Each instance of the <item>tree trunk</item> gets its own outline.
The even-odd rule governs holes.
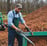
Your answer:
[[[7,0],[7,14],[10,10],[10,0]]]

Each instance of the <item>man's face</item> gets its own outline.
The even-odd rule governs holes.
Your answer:
[[[15,10],[18,14],[21,10],[21,8],[15,8]]]

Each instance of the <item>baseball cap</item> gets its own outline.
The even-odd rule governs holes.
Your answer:
[[[18,8],[22,8],[22,4],[18,3],[20,4],[16,4],[17,9]]]

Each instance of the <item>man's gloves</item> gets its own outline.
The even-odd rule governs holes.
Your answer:
[[[24,32],[20,29],[15,30],[20,33],[22,33]]]
[[[28,26],[24,27],[28,30],[27,31],[31,32],[32,36],[33,34],[31,30],[30,30]]]
[[[0,26],[0,30],[2,28],[1,24]]]
[[[28,26],[24,27],[27,29],[28,32],[30,30]]]

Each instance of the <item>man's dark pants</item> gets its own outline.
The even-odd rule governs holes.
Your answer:
[[[18,46],[22,46],[22,36],[18,34],[15,30],[12,30],[9,26],[8,28],[8,46],[14,46],[14,42],[15,38],[16,37],[18,41]]]

